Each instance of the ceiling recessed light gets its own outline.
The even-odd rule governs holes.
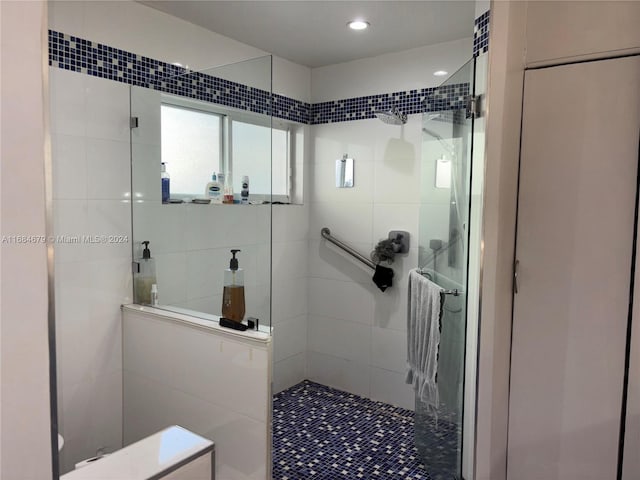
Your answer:
[[[347,24],[351,29],[356,30],[363,30],[369,27],[370,26],[369,22],[367,22],[363,20],[354,20],[347,23]]]
[[[432,74],[435,76],[444,76],[448,74],[448,72],[443,70],[438,70],[440,71],[436,71]]]

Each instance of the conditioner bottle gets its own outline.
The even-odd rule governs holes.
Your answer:
[[[240,322],[244,319],[245,311],[245,299],[244,290],[243,269],[239,268],[236,253],[241,251],[237,249],[231,250],[232,256],[229,267],[224,273],[224,287],[221,313],[223,317],[233,321]]]
[[[143,241],[144,248],[142,256],[137,263],[138,268],[136,273],[134,273],[134,302],[141,305],[149,305],[153,304],[152,299],[152,286],[156,284],[156,275],[155,260],[151,257],[151,253],[149,247],[149,241]]]

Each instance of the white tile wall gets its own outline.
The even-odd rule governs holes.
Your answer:
[[[66,472],[78,461],[93,455],[99,448],[116,449],[121,447],[121,383],[122,379],[120,305],[132,301],[130,258],[131,254],[130,169],[128,122],[129,115],[128,86],[119,83],[50,68],[52,105],[51,120],[53,153],[54,207],[54,234],[61,236],[80,236],[76,244],[59,240],[54,247],[56,266],[56,311],[59,406],[59,430],[66,440],[61,459],[61,472]],[[117,236],[119,240],[89,242],[81,236]]]
[[[280,361],[274,364],[274,394],[294,385],[307,378],[307,352],[298,354]]]
[[[334,387],[366,397],[370,397],[370,367],[366,364],[316,352],[310,349],[308,356],[308,364],[309,378],[322,384]]]
[[[266,480],[269,470],[268,459],[271,406],[271,372],[270,367],[271,343],[261,344],[232,339],[225,335],[150,315],[124,310],[123,314],[124,332],[124,443],[129,444],[172,424],[178,424],[216,442],[216,478],[223,480],[252,479]]]
[[[387,125],[377,120],[368,120],[313,126],[314,144],[310,201],[311,212],[309,242],[309,351],[308,366],[311,379],[380,400],[413,409],[412,388],[404,383],[404,365],[406,354],[406,328],[407,278],[409,270],[417,266],[422,152],[421,115],[413,115],[403,127]],[[332,234],[368,257],[375,244],[388,236],[389,230],[407,230],[411,236],[410,253],[398,257],[394,263],[394,286],[383,293],[373,283],[371,270],[320,238],[320,229],[325,226],[330,227]],[[337,189],[334,184],[335,161],[345,153],[355,159],[355,189]],[[346,63],[342,68],[347,72],[351,67]],[[333,66],[331,72],[339,70],[339,66]]]
[[[307,348],[307,287],[309,271],[308,256],[309,205],[284,205],[273,207],[273,241],[272,310],[274,330],[274,393],[294,385],[307,378],[306,362]]]
[[[130,169],[130,148],[128,140],[110,140],[98,138],[91,138],[87,132],[88,137],[86,143],[86,166],[88,195],[94,199],[127,199],[131,188],[130,175],[124,173]]]
[[[309,314],[336,319],[359,323],[363,326],[373,326],[375,308],[374,299],[376,286],[355,282],[311,277],[309,281]]]
[[[155,9],[134,1],[111,2],[107,0],[77,1],[58,0],[50,4],[49,28],[170,63],[177,62],[196,70],[202,70],[217,66],[230,64],[267,55],[267,52],[205,29],[188,22],[170,16]],[[273,86],[274,92],[304,101],[310,101],[311,76],[309,68],[274,56],[273,65]],[[117,31],[110,27],[119,24]],[[171,38],[167,38],[167,32],[172,32]]]
[[[371,365],[380,368],[402,374],[406,372],[406,336],[405,332],[386,328],[374,327],[372,330],[372,341],[371,346],[372,350]]]
[[[364,364],[370,364],[371,355],[371,328],[355,322],[334,319],[313,315],[309,315],[309,347],[312,351],[345,359]]]
[[[372,367],[370,372],[371,386],[371,391],[370,396],[377,400],[392,404],[408,409],[413,410],[415,406],[415,395],[411,386],[405,383],[405,374]]]
[[[307,328],[306,315],[302,315],[287,321],[278,322],[274,336],[274,361],[276,364],[281,361],[297,355],[306,353],[307,345]]]
[[[417,266],[420,201],[421,115],[413,115],[403,127],[386,125],[377,120],[370,120],[313,126],[314,144],[310,206],[308,306],[309,310],[308,341],[309,348],[308,365],[310,379],[407,408],[413,408],[412,388],[404,383],[404,364],[406,356],[406,328],[407,278],[409,270]],[[388,236],[389,230],[407,230],[411,236],[411,247],[409,253],[398,257],[394,264],[394,286],[383,293],[372,282],[373,271],[320,238],[320,229],[325,226],[330,227],[332,234],[368,257],[375,244]],[[334,184],[335,161],[345,153],[355,159],[355,189],[337,189]]]
[[[320,228],[310,230],[309,249],[309,265],[310,279],[315,277],[322,278],[356,282],[359,283],[368,283],[371,278],[371,270],[365,265],[358,262],[354,262],[352,257],[345,253],[337,247],[320,238]],[[348,238],[344,236],[336,228],[331,228],[332,235],[339,239],[346,241],[351,247],[365,255],[372,250],[372,245],[370,241],[366,243],[354,242],[349,242]]]
[[[61,199],[87,199],[88,186],[86,181],[87,175],[86,139],[82,136],[60,134],[53,136],[53,150],[52,154],[58,163],[57,168],[61,171],[66,172],[66,175],[56,175],[54,178],[53,193],[56,198]]]
[[[237,254],[240,267],[244,269],[245,293],[248,315],[255,316],[267,324],[270,318],[268,301],[270,276],[269,206],[186,205],[163,205],[156,201],[134,203],[135,238],[136,256],[140,255],[140,241],[150,240],[150,249],[156,262],[157,275],[160,303],[185,306],[193,302],[201,304],[200,311],[219,315],[221,303],[213,301],[212,297],[222,296],[224,271],[229,265],[230,249],[238,248],[242,251]],[[286,261],[281,264],[291,278],[306,275],[306,244],[296,241],[288,248]],[[300,269],[301,275],[293,274],[295,269]],[[283,247],[278,246],[280,252],[285,256]]]

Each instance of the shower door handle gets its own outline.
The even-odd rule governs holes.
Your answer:
[[[514,294],[517,294],[519,291],[518,277],[519,269],[519,260],[516,259],[514,263],[513,276],[513,288]]]

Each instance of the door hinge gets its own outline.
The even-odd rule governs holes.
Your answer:
[[[478,118],[482,116],[482,94],[477,96],[468,96],[466,104],[466,118]]]
[[[135,117],[130,117],[130,127],[131,129],[138,128],[139,126],[139,117],[137,117],[133,116]]]

